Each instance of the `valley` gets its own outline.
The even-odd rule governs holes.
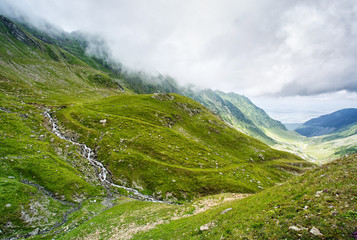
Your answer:
[[[0,16],[0,239],[269,239],[297,239],[348,237],[355,232],[357,188],[356,125],[350,125],[330,134],[308,138],[287,129],[242,95],[210,90],[197,91],[178,85],[172,78],[162,75],[153,81],[142,78],[144,74],[123,72],[120,65],[87,55],[81,36],[63,33],[53,36]]]

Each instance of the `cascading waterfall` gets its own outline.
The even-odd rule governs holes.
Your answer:
[[[47,117],[50,123],[52,128],[52,132],[58,137],[71,143],[76,146],[77,146],[81,149],[81,153],[83,157],[84,157],[88,160],[91,165],[98,169],[98,176],[100,180],[103,184],[106,184],[114,187],[123,189],[130,192],[134,197],[144,201],[158,202],[165,203],[164,201],[157,200],[150,196],[142,194],[138,190],[131,188],[115,184],[108,180],[107,177],[109,174],[108,170],[106,169],[102,163],[96,160],[94,156],[95,156],[94,152],[91,148],[84,144],[76,142],[64,136],[59,129],[59,127],[54,118],[50,115],[49,111],[45,111],[43,116]]]

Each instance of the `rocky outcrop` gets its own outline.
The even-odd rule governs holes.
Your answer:
[[[0,16],[0,20],[8,29],[11,34],[18,40],[28,45],[29,45],[42,49],[40,45],[35,41],[31,38],[22,30],[13,22],[7,18],[3,16]]]

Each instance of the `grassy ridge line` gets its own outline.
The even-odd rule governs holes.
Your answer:
[[[312,166],[293,155],[271,149],[266,145],[254,139],[240,133],[229,127],[204,107],[190,99],[174,94],[158,94],[154,95],[122,95],[103,99],[62,109],[56,112],[57,118],[69,135],[84,143],[97,151],[97,158],[103,163],[112,174],[113,180],[120,184],[141,189],[144,194],[154,195],[158,198],[190,199],[194,196],[223,191],[232,191],[253,192],[272,185],[291,176],[291,172],[300,172],[303,168]]]

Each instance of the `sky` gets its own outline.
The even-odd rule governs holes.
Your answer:
[[[172,76],[181,84],[193,84],[201,88],[211,88],[245,95],[274,118],[283,122],[303,122],[312,118],[344,108],[357,106],[357,0],[171,0],[59,0],[0,0],[0,12],[14,17],[22,16],[39,27],[43,26],[42,19],[68,32],[79,30],[86,33],[98,35],[106,41],[114,59],[119,61],[129,68],[154,73],[158,72]]]

